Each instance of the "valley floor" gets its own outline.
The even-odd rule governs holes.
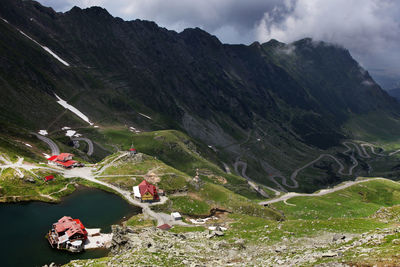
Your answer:
[[[109,257],[99,259],[72,261],[69,266],[100,266],[143,265],[180,266],[195,265],[218,266],[242,266],[246,265],[265,266],[341,266],[385,264],[392,266],[399,264],[397,252],[400,244],[400,229],[398,223],[400,211],[400,185],[396,182],[382,178],[367,178],[346,182],[335,187],[310,194],[278,192],[276,189],[265,187],[276,196],[266,201],[250,200],[223,187],[228,179],[203,170],[197,171],[203,182],[193,183],[192,178],[158,161],[152,157],[141,154],[131,158],[128,152],[117,152],[97,164],[70,170],[25,162],[23,158],[12,160],[5,155],[0,156],[0,167],[4,186],[0,191],[13,194],[11,198],[5,196],[2,201],[33,200],[58,201],[60,197],[72,191],[77,182],[114,192],[132,204],[142,208],[143,214],[127,221],[124,227],[115,226],[112,251]],[[298,174],[327,157],[338,165],[337,174],[352,175],[360,159],[387,158],[395,155],[399,150],[389,153],[377,152],[373,145],[362,142],[343,142],[346,149],[343,153],[352,159],[349,167],[334,155],[323,154],[294,171],[290,177],[292,186],[299,185]],[[132,184],[145,177],[160,182],[167,187],[173,185],[173,189],[186,188],[183,192],[177,191],[167,197],[162,197],[160,202],[152,204],[142,203],[132,197]],[[235,171],[241,174],[255,191],[262,192],[263,188],[246,175],[247,163],[238,158],[234,165]],[[32,176],[36,181],[46,173],[54,173],[58,176],[55,183],[31,185],[26,176]],[[172,209],[179,209],[187,217],[184,222],[173,220],[169,213]],[[216,218],[199,222],[192,221],[196,216],[203,217],[210,213],[211,208],[216,208]],[[283,180],[279,188],[289,187],[281,174],[269,176],[277,183],[278,176]],[[173,225],[172,229],[168,232],[154,228],[163,224]],[[20,187],[10,187],[8,183],[23,183]],[[19,198],[18,192],[24,192],[26,196]],[[26,193],[27,188],[32,191],[32,196]]]

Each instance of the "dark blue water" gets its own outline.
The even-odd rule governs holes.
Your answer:
[[[120,197],[116,195],[96,189],[80,188],[70,195],[64,198],[60,204],[51,204],[40,202],[32,202],[12,204],[0,204],[0,266],[5,267],[11,267],[40,266],[54,262],[59,264],[63,264],[75,259],[95,258],[106,256],[109,252],[106,250],[89,250],[83,253],[75,254],[52,249],[45,238],[46,233],[50,229],[51,225],[64,215],[80,219],[87,228],[101,228],[104,233],[109,232],[111,225],[121,222],[124,218],[131,216],[140,212],[139,208],[130,205]]]

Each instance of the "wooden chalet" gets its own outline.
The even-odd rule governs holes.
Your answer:
[[[135,198],[142,200],[140,201],[143,202],[148,202],[159,201],[160,199],[157,190],[155,186],[149,183],[145,180],[144,180],[137,186],[133,187],[134,194]]]

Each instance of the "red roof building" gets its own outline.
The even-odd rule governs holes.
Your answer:
[[[46,181],[46,182],[54,179],[54,176],[52,175],[48,176],[46,176],[44,180]]]
[[[155,186],[149,183],[145,180],[144,180],[138,185],[142,201],[156,201],[160,199]]]
[[[79,219],[72,219],[72,218],[68,216],[64,216],[56,223],[53,224],[53,229],[57,232],[58,236],[60,236],[66,234],[69,238],[70,240],[75,239],[81,239],[85,240],[87,237],[87,232],[84,226]]]
[[[73,154],[67,153],[61,153],[61,154],[57,156],[57,160],[62,162],[66,162],[67,161],[72,160]]]
[[[55,161],[57,159],[58,155],[54,155],[52,156],[46,160],[50,161]]]
[[[59,155],[54,155],[49,158],[48,157],[49,164],[53,164],[61,166],[65,168],[70,168],[75,166],[79,163],[76,161],[72,160],[73,154],[67,153],[62,153]]]
[[[167,224],[164,224],[157,227],[158,228],[162,230],[168,230],[172,228],[173,227]]]

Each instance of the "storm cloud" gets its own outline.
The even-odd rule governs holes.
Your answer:
[[[290,42],[306,37],[338,44],[350,50],[353,56],[386,88],[395,87],[400,78],[400,1],[394,0],[251,0],[244,1],[238,0],[84,0],[39,0],[43,5],[52,7],[58,11],[67,11],[75,5],[83,8],[93,6],[101,6],[107,9],[112,15],[120,17],[126,20],[139,19],[151,20],[166,28],[179,31],[189,27],[199,27],[217,36],[223,43],[240,43],[249,44],[255,41],[265,42],[273,38],[283,42]]]

